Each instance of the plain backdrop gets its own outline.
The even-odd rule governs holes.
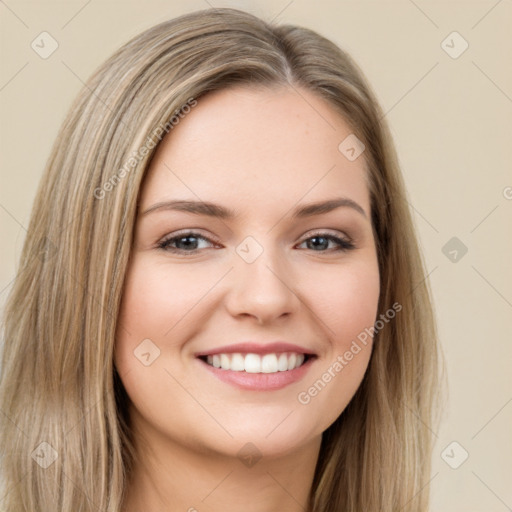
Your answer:
[[[333,40],[353,56],[372,84],[392,129],[406,183],[411,207],[424,254],[427,273],[433,291],[441,341],[448,369],[449,398],[441,427],[434,432],[436,440],[432,473],[432,512],[504,512],[512,508],[512,436],[512,345],[512,174],[511,170],[512,98],[512,35],[512,5],[510,0],[460,1],[277,0],[243,1],[114,1],[110,0],[36,1],[7,0],[0,2],[1,69],[0,74],[0,223],[1,229],[0,304],[2,308],[16,271],[36,188],[56,133],[74,97],[95,68],[123,43],[146,28],[184,13],[213,6],[241,8],[269,20],[306,25]],[[59,47],[45,59],[32,48],[44,36],[47,50],[51,39],[40,33],[47,32]]]

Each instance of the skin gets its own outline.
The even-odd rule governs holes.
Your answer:
[[[371,354],[372,340],[339,372],[332,371],[333,362],[348,350],[358,334],[375,323],[380,288],[376,248],[372,230],[364,155],[350,162],[337,147],[352,131],[341,116],[326,102],[308,90],[285,87],[267,89],[237,86],[204,96],[159,145],[142,187],[133,248],[121,307],[115,351],[115,363],[131,402],[129,411],[139,460],[130,481],[123,511],[209,511],[243,510],[247,512],[304,511],[310,491],[323,433],[344,410],[362,381]],[[196,352],[248,340],[264,343],[281,340],[305,346],[317,355],[304,378],[277,391],[241,390],[214,377],[195,356]],[[235,219],[222,219],[162,208],[143,215],[154,204],[175,199],[213,202],[239,212]],[[345,206],[307,218],[293,219],[290,213],[296,206],[342,197],[355,201],[364,212]],[[160,355],[147,367],[133,354],[138,345],[147,338],[160,350]],[[330,368],[335,376],[306,404],[298,402],[298,394],[305,391]],[[264,251],[250,264],[236,251],[250,235]],[[236,454],[249,442],[261,457],[251,468]],[[334,242],[321,237],[325,234],[351,240],[356,248],[344,251]],[[181,234],[171,247],[181,249],[181,255],[158,247],[159,241]],[[188,228],[211,240],[182,238]]]

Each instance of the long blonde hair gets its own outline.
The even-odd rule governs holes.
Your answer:
[[[17,274],[4,311],[0,398],[0,440],[5,497],[0,506],[12,512],[119,512],[135,455],[127,413],[128,398],[112,361],[118,311],[131,247],[139,191],[155,148],[149,141],[166,126],[168,132],[185,106],[211,91],[235,85],[303,87],[316,93],[340,113],[364,144],[372,211],[372,222],[377,244],[381,284],[379,315],[398,302],[403,310],[377,334],[368,368],[360,387],[346,409],[324,434],[308,507],[311,512],[426,512],[428,507],[432,435],[437,417],[441,360],[428,285],[393,144],[383,113],[361,71],[348,55],[330,41],[308,29],[291,25],[274,25],[237,9],[202,10],[153,26],[124,45],[94,73],[73,104],[58,135],[37,192]]]

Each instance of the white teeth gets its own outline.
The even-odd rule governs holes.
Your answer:
[[[247,354],[244,361],[245,371],[248,373],[260,373],[261,371],[261,358],[259,355],[255,354]]]
[[[240,354],[238,353],[234,353],[236,354],[232,354],[231,363],[231,370],[234,371],[244,371],[245,369],[245,361],[244,357]]]
[[[221,368],[226,370],[229,369],[230,369],[230,360],[228,355],[226,354],[221,354],[220,356],[220,360]]]
[[[276,354],[265,354],[261,360],[261,372],[264,373],[274,373],[278,371],[278,363]]]
[[[288,358],[286,354],[285,353],[281,353],[278,360],[278,370],[281,371],[287,371],[288,369]]]
[[[212,355],[207,356],[206,360],[208,364],[220,369],[240,372],[244,371],[248,373],[276,373],[280,371],[292,370],[302,365],[305,358],[304,354],[290,352],[277,354],[273,353],[262,355],[251,353],[244,354],[238,353],[229,354],[225,353]]]

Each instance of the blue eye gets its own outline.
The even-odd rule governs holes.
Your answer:
[[[158,243],[157,248],[173,253],[184,254],[193,254],[202,249],[208,247],[200,247],[200,242],[203,241],[213,246],[216,243],[206,237],[195,232],[190,231],[171,237],[167,238]],[[350,240],[341,238],[327,233],[317,233],[300,243],[299,245],[307,244],[307,248],[316,252],[328,252],[347,251],[355,248],[355,246]],[[329,246],[331,243],[334,244],[334,248]]]
[[[190,253],[198,250],[199,239],[214,244],[209,239],[194,232],[187,232],[176,236],[162,240],[158,245],[158,248],[177,253],[182,252]]]
[[[336,236],[324,233],[318,233],[311,237],[310,237],[302,242],[301,245],[305,243],[308,244],[308,248],[310,248],[316,252],[328,252],[325,250],[317,251],[312,248],[329,249],[329,242],[333,242],[337,247],[334,248],[334,251],[345,251],[350,250],[355,248],[354,244],[350,241],[341,238]]]

